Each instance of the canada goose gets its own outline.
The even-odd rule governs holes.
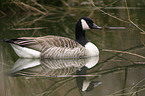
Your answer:
[[[85,17],[81,17],[83,18],[80,18],[76,25],[75,33],[76,39],[77,40],[74,40],[64,37],[50,35],[41,37],[23,37],[15,39],[4,39],[3,41],[7,42],[12,46],[14,50],[17,54],[19,57],[28,58],[81,58],[95,56],[99,55],[99,51],[98,49],[93,43],[89,42],[88,41],[85,35],[85,30],[90,29],[101,29],[101,27],[97,26],[93,21],[91,18]]]

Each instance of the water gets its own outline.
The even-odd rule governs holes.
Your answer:
[[[0,19],[1,24],[0,29],[0,39],[7,38],[15,38],[29,36],[38,36],[55,35],[67,37],[75,40],[74,30],[75,32],[75,25],[78,19],[83,16],[90,16],[94,20],[97,25],[102,26],[107,26],[111,29],[95,30],[87,30],[86,35],[89,41],[93,42],[100,49],[100,53],[99,57],[83,59],[74,59],[56,60],[48,59],[44,60],[34,59],[20,59],[15,53],[9,44],[0,41],[0,82],[0,91],[1,89],[0,96],[101,96],[112,95],[117,96],[120,94],[129,96],[130,93],[134,96],[144,96],[145,92],[144,88],[145,84],[145,79],[144,81],[145,73],[145,51],[144,53],[145,47],[144,48],[145,40],[145,35],[139,33],[142,32],[132,25],[119,21],[108,16],[98,11],[92,10],[85,11],[81,10],[72,10],[55,12],[51,13],[47,16],[24,14],[20,16],[6,17]],[[145,17],[144,9],[140,7],[130,9],[131,16],[132,20],[144,30],[145,30],[144,15]],[[120,9],[116,8],[111,10],[110,9],[105,9],[105,11],[114,13],[114,15],[127,21],[127,15],[125,9]]]

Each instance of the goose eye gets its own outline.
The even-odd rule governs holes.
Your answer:
[[[91,21],[87,21],[87,23],[89,26],[93,26],[93,22]]]
[[[85,21],[89,24],[94,23],[91,21]]]
[[[88,23],[90,23],[90,21],[85,21]]]

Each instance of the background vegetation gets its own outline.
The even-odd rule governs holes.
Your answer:
[[[1,0],[0,3],[0,15],[1,17],[6,16],[13,16],[26,14],[30,15],[30,14],[35,16],[42,15],[47,16],[55,13],[56,12],[69,10],[69,11],[71,10],[80,12],[81,9],[83,13],[89,10],[97,10],[104,14],[109,16],[122,22],[134,25],[135,27],[141,31],[141,33],[145,34],[144,30],[137,25],[132,19],[130,15],[130,9],[134,9],[139,8],[144,9],[145,1],[143,0],[137,0],[139,1],[133,0]],[[112,13],[112,9],[111,12],[104,11],[107,9],[110,9],[108,8],[115,9],[125,9],[124,11],[120,12],[119,12],[121,16],[118,17],[113,14],[109,14]],[[143,18],[142,22],[145,22]],[[126,14],[124,15],[123,15],[125,11]],[[68,14],[67,12],[66,14]],[[134,17],[133,19],[135,19]],[[92,13],[93,15],[93,12]]]
[[[92,0],[0,0],[0,10],[1,16],[3,15],[14,14],[12,15],[17,14],[19,14],[23,12],[29,12],[33,13],[33,12],[37,13],[36,12],[46,15],[51,11],[55,9],[60,9],[64,8],[62,9],[70,8],[68,9],[73,8],[78,8],[78,7],[83,9],[85,7],[92,6]],[[93,2],[95,5],[104,9],[106,7],[114,7],[119,6],[117,7],[125,6],[120,3],[126,1],[124,0],[93,0]],[[143,0],[127,0],[129,8],[130,7],[144,7],[145,3],[145,1]]]

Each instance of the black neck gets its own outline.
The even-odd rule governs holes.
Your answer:
[[[86,46],[84,45],[88,42],[86,37],[85,34],[85,30],[83,30],[80,20],[79,20],[77,24],[76,25],[76,31],[75,29],[76,33],[75,31],[76,41],[82,45],[82,46]]]

